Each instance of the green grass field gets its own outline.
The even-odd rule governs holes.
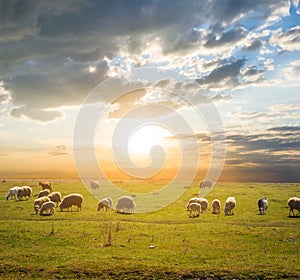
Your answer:
[[[57,181],[53,183],[54,190],[60,191],[63,195],[74,192],[81,193],[84,197],[82,212],[60,212],[57,208],[54,216],[45,216],[35,215],[33,208],[33,200],[25,201],[6,201],[5,196],[10,187],[23,184],[32,186],[33,193],[37,194],[40,190],[36,182],[8,182],[0,184],[0,237],[0,279],[80,279],[84,278],[93,279],[300,279],[300,216],[294,218],[288,217],[287,201],[289,197],[300,196],[300,184],[218,183],[206,198],[211,202],[215,198],[219,198],[223,204],[227,196],[236,196],[237,204],[234,216],[215,215],[211,214],[211,208],[197,218],[190,218],[186,206],[189,199],[199,192],[197,181],[186,191],[182,197],[167,207],[154,212],[129,215],[120,214],[113,212],[96,212],[97,201],[83,186],[79,181]],[[155,189],[159,183],[151,182],[119,182],[125,188],[129,186],[140,190],[148,189],[153,185]],[[262,196],[268,197],[269,207],[267,215],[263,216],[258,215],[257,200]],[[108,238],[111,227],[111,246],[107,246]],[[154,245],[153,249],[148,247]]]

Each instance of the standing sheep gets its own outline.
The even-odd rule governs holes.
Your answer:
[[[224,211],[224,212],[226,216],[230,215],[234,215],[234,213],[233,209],[235,208],[236,204],[236,199],[233,197],[228,197],[225,202]]]
[[[72,209],[73,204],[75,206],[77,206],[77,211],[81,210],[83,200],[83,196],[79,194],[68,194],[70,195],[66,195],[62,200],[62,201],[59,206],[61,212],[62,211],[65,209],[69,210],[70,207]]]
[[[48,196],[50,192],[48,189],[47,189],[40,191],[37,198],[43,197],[44,196]]]
[[[104,210],[106,210],[111,209],[112,205],[112,199],[110,198],[104,198],[100,200],[98,204],[97,211]]]
[[[48,196],[52,202],[56,203],[56,206],[58,206],[58,203],[61,202],[61,193],[59,192],[53,192],[48,195]]]
[[[268,206],[268,201],[266,197],[263,197],[259,199],[258,202],[258,206],[259,214],[262,215],[266,215],[266,213]]]
[[[45,202],[49,202],[51,200],[48,197],[44,196],[45,197],[41,197],[34,200],[34,209],[36,213],[37,215],[39,211],[39,210],[41,207]]]
[[[292,212],[293,216],[295,216],[294,210],[297,210],[298,211],[297,215],[299,215],[300,213],[300,198],[296,197],[293,197],[288,200],[289,211],[289,215],[290,217]]]
[[[192,203],[198,203],[198,198],[196,197],[194,197],[190,199],[186,207],[187,207],[188,211],[189,209],[189,205]]]
[[[17,196],[19,200],[22,200],[23,197],[27,198],[25,199],[30,199],[32,196],[32,191],[31,187],[27,186],[22,186],[21,188],[20,186],[17,192]]]
[[[43,187],[42,188],[42,190],[48,189],[52,192],[53,191],[51,186],[51,182],[46,181],[48,182],[43,181],[45,182],[39,181],[39,186]]]
[[[94,180],[90,181],[90,184],[91,188],[96,190],[97,189],[100,187],[100,183],[98,181]]]
[[[212,202],[212,207],[213,209],[212,214],[220,214],[221,210],[221,203],[219,199],[214,199]]]
[[[8,192],[6,196],[6,200],[9,200],[12,196],[15,200],[16,199],[18,190],[19,188],[19,186],[14,186],[16,187],[12,187]]]
[[[194,202],[189,205],[190,217],[198,217],[200,215],[201,211],[201,204]]]
[[[54,202],[50,201],[43,203],[40,209],[40,215],[50,214],[50,215],[54,214],[55,204]]]
[[[116,209],[117,212],[130,213],[134,213],[136,205],[132,197],[128,196],[123,196],[119,198],[117,202]]]
[[[208,179],[204,179],[204,180],[200,182],[200,195],[205,196],[211,189],[213,185],[213,182],[212,181]]]

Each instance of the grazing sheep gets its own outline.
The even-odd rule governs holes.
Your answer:
[[[49,202],[51,200],[48,197],[44,196],[45,197],[41,197],[34,200],[34,209],[36,213],[37,215],[39,211],[39,210],[41,207],[45,202]]]
[[[111,198],[104,198],[100,200],[98,204],[97,211],[103,210],[107,210],[111,209],[112,205],[112,201]]]
[[[98,181],[94,180],[92,180],[91,182],[90,180],[90,185],[92,189],[98,189],[100,187],[100,183]]]
[[[201,211],[201,204],[194,202],[189,205],[190,217],[198,217],[200,215]]]
[[[48,196],[50,192],[48,189],[43,189],[45,190],[40,191],[37,198],[39,198],[44,196]]]
[[[58,203],[61,202],[61,193],[59,192],[53,192],[48,195],[48,196],[52,202],[56,203],[56,206],[58,206]]]
[[[117,202],[116,209],[117,212],[130,213],[134,213],[136,205],[132,197],[128,196],[123,196],[119,198]]]
[[[16,199],[19,187],[20,186],[14,186],[16,187],[12,187],[8,192],[6,196],[6,200],[9,200],[12,196],[15,200]]]
[[[194,197],[190,199],[186,207],[187,207],[188,211],[189,209],[189,205],[192,203],[198,203],[198,198],[196,197]]]
[[[198,198],[196,202],[200,204],[201,206],[201,213],[205,212],[208,208],[209,207],[209,203],[208,200],[202,197]]]
[[[258,204],[259,214],[262,215],[266,215],[266,213],[268,206],[268,201],[266,197],[263,197],[258,200]]]
[[[25,199],[30,199],[32,196],[32,191],[31,187],[27,186],[22,186],[21,188],[20,186],[17,192],[17,196],[19,200],[22,200],[23,197],[27,198]]]
[[[43,187],[41,188],[43,189],[41,190],[48,189],[52,192],[53,191],[51,186],[51,182],[45,182],[39,181],[39,186]]]
[[[221,203],[219,199],[214,199],[212,202],[212,207],[213,209],[212,214],[220,214],[221,210]]]
[[[63,211],[65,209],[69,210],[70,207],[72,209],[73,204],[75,206],[77,206],[77,211],[81,210],[81,208],[83,200],[83,196],[79,194],[68,194],[70,195],[66,195],[62,200],[59,206],[60,207],[60,211]]]
[[[40,215],[49,214],[51,215],[54,214],[55,204],[53,201],[49,201],[44,203],[43,203],[40,209]]]
[[[229,215],[234,215],[233,209],[235,208],[236,204],[236,199],[233,197],[228,197],[225,202],[224,211],[224,212],[226,216]]]
[[[297,210],[298,211],[297,215],[299,215],[300,213],[300,198],[296,197],[293,197],[288,200],[289,211],[289,215],[290,217],[292,212],[293,216],[295,216],[294,210]]]

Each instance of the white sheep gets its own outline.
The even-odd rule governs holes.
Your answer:
[[[117,202],[116,209],[117,212],[130,213],[134,213],[136,205],[132,197],[128,196],[123,196],[119,198]]]
[[[234,215],[234,211],[233,210],[236,206],[236,199],[233,197],[228,197],[225,202],[224,211],[224,212],[226,216],[229,215]]]
[[[201,211],[201,204],[194,202],[192,203],[190,203],[189,208],[190,213],[190,217],[198,217],[200,215]]]
[[[188,211],[189,209],[189,205],[192,203],[197,203],[198,201],[198,197],[194,197],[190,199],[186,207],[187,207]]]
[[[257,203],[258,203],[259,214],[262,215],[266,215],[266,213],[268,206],[268,201],[266,197],[263,197],[259,199]]]
[[[300,213],[300,198],[296,197],[293,197],[288,200],[289,211],[289,215],[290,217],[292,212],[293,216],[295,216],[294,210],[297,210],[298,211],[297,215],[299,215]]]
[[[48,195],[48,196],[52,202],[56,203],[56,206],[58,206],[58,203],[61,202],[61,193],[56,191],[57,192],[53,192]]]
[[[6,200],[9,200],[12,196],[15,200],[16,199],[18,190],[19,188],[19,186],[17,186],[10,188],[10,190],[8,192],[6,196]]]
[[[44,182],[40,181],[39,182],[39,186],[43,187],[42,188],[42,190],[47,189],[48,189],[52,192],[53,191],[51,186],[51,182],[45,181]]]
[[[50,215],[54,214],[55,204],[53,201],[49,201],[44,203],[43,203],[40,209],[40,215],[50,214]]]
[[[100,183],[99,182],[95,180],[91,180],[90,183],[91,188],[94,189],[98,189],[100,187]]]
[[[221,210],[221,203],[219,199],[214,199],[212,202],[212,207],[213,209],[212,214],[220,214]]]
[[[20,186],[17,192],[17,196],[19,200],[22,200],[23,197],[27,198],[25,199],[30,199],[32,196],[32,191],[31,187],[27,186],[22,186],[21,188]]]
[[[82,205],[83,201],[83,196],[75,193],[76,194],[70,194],[65,196],[62,200],[59,206],[61,212],[62,211],[65,209],[69,210],[70,207],[72,209],[73,204],[75,206],[77,206],[77,211],[81,210]]]
[[[41,197],[34,200],[34,209],[36,213],[37,215],[39,211],[39,210],[45,202],[49,202],[51,200],[48,197],[44,196],[45,197]]]
[[[37,197],[38,198],[45,196],[48,196],[50,192],[48,189],[43,189],[45,190],[40,191]]]
[[[107,210],[111,209],[112,205],[112,199],[110,198],[104,198],[100,200],[98,204],[97,211],[103,210]]]
[[[203,213],[208,209],[209,205],[209,203],[207,199],[202,197],[198,198],[196,202],[200,204],[201,206],[201,213]]]

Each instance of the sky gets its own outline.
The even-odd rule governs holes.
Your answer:
[[[177,0],[85,1],[81,0],[67,1],[22,1],[13,0],[0,2],[0,178],[59,178],[98,177],[99,167],[104,175],[112,179],[147,178],[169,179],[179,173],[202,180],[211,170],[218,181],[234,181],[300,182],[300,148],[300,1],[263,0],[185,1]]]

